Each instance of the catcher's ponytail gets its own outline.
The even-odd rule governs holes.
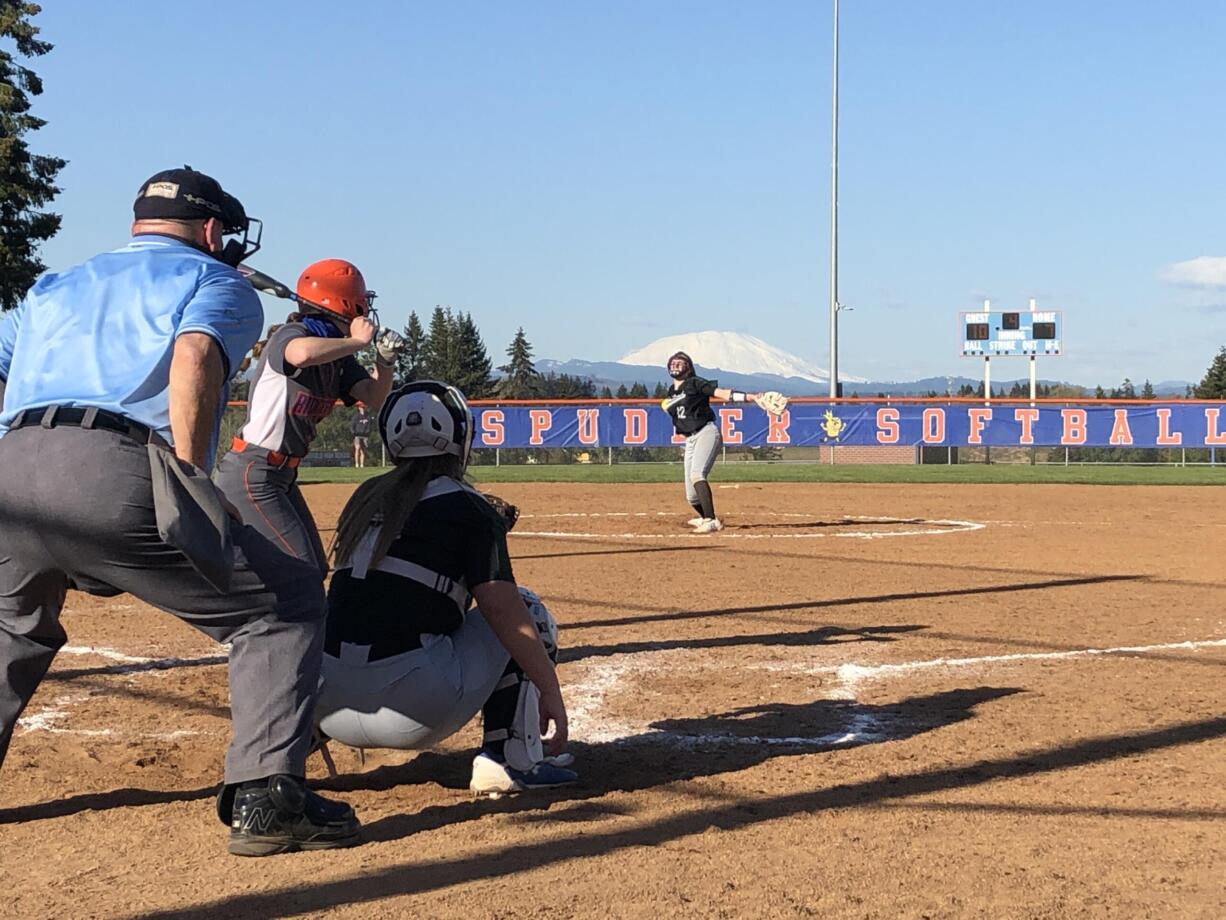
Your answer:
[[[384,558],[391,544],[400,534],[430,481],[439,476],[449,476],[458,480],[464,475],[458,458],[448,455],[401,461],[389,472],[368,480],[359,486],[342,511],[332,546],[333,563],[337,568],[351,563],[354,551],[372,526],[382,527],[370,563],[372,567]]]

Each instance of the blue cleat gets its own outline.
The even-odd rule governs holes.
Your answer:
[[[520,771],[498,761],[484,752],[474,757],[470,789],[475,795],[496,798],[508,793],[560,787],[578,782],[578,775],[575,771],[554,765],[546,760],[537,763],[530,770]]]

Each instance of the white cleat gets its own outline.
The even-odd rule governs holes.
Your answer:
[[[474,758],[470,789],[476,796],[486,796],[496,799],[506,794],[537,789],[549,789],[576,783],[579,777],[574,771],[543,761],[537,763],[529,771],[520,771],[496,761],[482,752]]]
[[[687,526],[696,527],[703,523],[706,519],[702,517],[696,517],[687,521]]]
[[[718,518],[704,519],[695,527],[695,533],[703,534],[716,532],[725,528],[723,524]]]

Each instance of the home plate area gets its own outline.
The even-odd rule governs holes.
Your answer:
[[[64,623],[70,637],[17,728],[0,783],[0,815],[13,917],[500,917],[1002,917],[1223,916],[1221,866],[1226,863],[1226,620],[1221,612],[1226,544],[1226,514],[1205,489],[749,484],[717,493],[724,532],[691,535],[680,486],[506,483],[491,489],[524,510],[510,541],[516,580],[538,592],[561,624],[559,673],[570,716],[578,786],[488,801],[467,791],[479,719],[432,752],[360,751],[333,744],[337,778],[313,755],[308,778],[323,792],[354,804],[366,829],[356,849],[244,862],[229,856],[211,805],[231,729],[224,650],[168,615],[127,598],[69,597]],[[322,530],[329,531],[353,487],[321,484],[303,489]]]

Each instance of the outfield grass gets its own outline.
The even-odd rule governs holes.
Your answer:
[[[1071,466],[987,465],[832,465],[748,462],[727,464],[717,463],[710,478],[714,482],[787,482],[1057,484],[1142,485],[1226,485],[1226,467]],[[598,464],[475,466],[469,468],[470,477],[477,482],[675,483],[681,478],[681,463],[635,463],[631,464]],[[378,467],[362,469],[321,467],[300,470],[301,483],[357,483],[381,472]]]

